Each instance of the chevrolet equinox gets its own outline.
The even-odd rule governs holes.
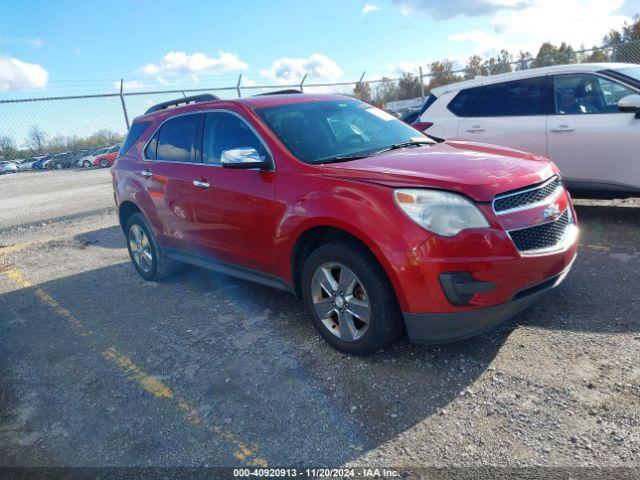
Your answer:
[[[235,100],[221,100],[211,95],[201,95],[155,105],[133,123],[112,170],[115,197],[132,264],[144,280],[157,281],[169,275],[177,264],[185,263],[215,270],[293,293],[303,300],[317,330],[333,347],[355,354],[366,354],[385,347],[405,330],[411,342],[446,343],[478,334],[518,313],[544,292],[558,285],[567,274],[576,256],[578,231],[575,212],[557,167],[545,157],[498,146],[457,141],[438,143],[384,111],[351,97],[286,91]]]

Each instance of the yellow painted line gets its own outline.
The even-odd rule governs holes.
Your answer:
[[[173,392],[170,388],[157,378],[146,373],[140,368],[128,357],[112,346],[106,349],[103,353],[104,357],[112,361],[124,372],[128,375],[128,379],[138,384],[145,390],[158,398],[172,399],[177,402],[177,406],[190,424],[197,426],[202,425],[209,428],[214,432],[234,445],[238,450],[233,454],[237,459],[252,466],[267,467],[268,463],[263,458],[257,457],[258,449],[258,444],[248,444],[243,441],[233,432],[215,425],[210,427],[206,425],[205,421],[199,414],[196,408]]]
[[[596,251],[609,251],[612,249],[609,247],[604,245],[584,244],[579,244],[579,247],[585,248]]]
[[[174,393],[171,388],[156,377],[147,373],[139,367],[128,357],[112,346],[103,351],[103,356],[114,363],[122,371],[127,374],[129,380],[135,382],[143,389],[157,398],[176,402],[177,409],[182,412],[189,424],[206,428],[233,445],[237,449],[234,453],[235,458],[249,466],[268,467],[268,462],[263,458],[258,456],[259,452],[259,445],[255,443],[246,443],[234,432],[216,425],[208,425],[198,412],[196,408],[187,401]],[[42,303],[48,306],[57,314],[67,319],[77,334],[84,336],[94,333],[87,330],[81,322],[67,309],[62,306],[41,287],[33,285],[16,267],[0,264],[0,274],[21,288],[33,288],[36,296]]]
[[[105,358],[112,360],[125,372],[129,375],[129,379],[138,383],[142,388],[156,397],[161,398],[172,398],[175,396],[169,387],[168,387],[155,377],[147,374],[138,367],[126,356],[119,353],[113,346],[103,352]]]
[[[43,303],[50,307],[54,312],[63,317],[69,322],[76,333],[83,336],[87,336],[88,332],[80,321],[67,309],[63,307],[50,295],[42,288],[34,285],[24,277],[22,273],[15,267],[0,266],[0,273],[14,283],[22,288],[34,288],[34,293],[40,300]]]

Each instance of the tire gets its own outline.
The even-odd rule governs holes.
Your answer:
[[[387,346],[399,337],[403,329],[403,323],[394,290],[384,271],[375,258],[367,249],[353,241],[341,241],[320,246],[312,252],[304,264],[301,279],[302,296],[316,328],[325,340],[338,350],[357,355],[366,355],[377,351]],[[338,294],[332,295],[321,285],[327,282],[327,271],[333,278]],[[339,283],[344,271],[346,272],[345,281],[350,285],[358,285],[350,290]],[[321,316],[318,311],[332,310],[330,314]],[[347,321],[343,336],[342,324],[346,316]],[[368,315],[368,322],[363,321]],[[368,304],[368,310],[363,307]]]
[[[102,158],[99,162],[99,166],[102,168],[106,168],[108,165],[108,164],[107,160],[103,159]]]
[[[125,234],[127,246],[132,264],[140,276],[147,281],[158,281],[167,277],[175,270],[176,265],[176,261],[167,257],[165,253],[156,240],[144,216],[140,212],[130,216],[126,223],[125,230]],[[143,233],[147,241],[149,257],[145,255],[144,258],[136,253],[133,246],[137,244],[134,233],[139,228]]]
[[[87,160],[83,162],[82,166],[85,168],[90,168],[92,165],[93,164],[89,161]]]

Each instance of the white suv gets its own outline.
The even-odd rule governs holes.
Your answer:
[[[495,144],[532,152],[548,157],[560,167],[565,182],[574,192],[620,196],[640,196],[640,65],[602,63],[554,66],[473,79],[433,89],[415,126],[433,137],[446,140],[453,139]]]

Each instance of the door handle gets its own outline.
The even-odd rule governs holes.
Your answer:
[[[205,181],[195,180],[192,181],[193,185],[200,188],[208,188],[211,186],[209,182]]]
[[[142,170],[140,173],[143,177],[148,178],[150,178],[153,174],[150,170],[146,169],[148,170]]]
[[[478,125],[475,125],[470,128],[466,130],[466,131],[470,133],[483,132],[485,131],[485,129]]]
[[[556,127],[549,130],[552,132],[569,132],[574,131],[574,129],[567,125],[560,125]]]

